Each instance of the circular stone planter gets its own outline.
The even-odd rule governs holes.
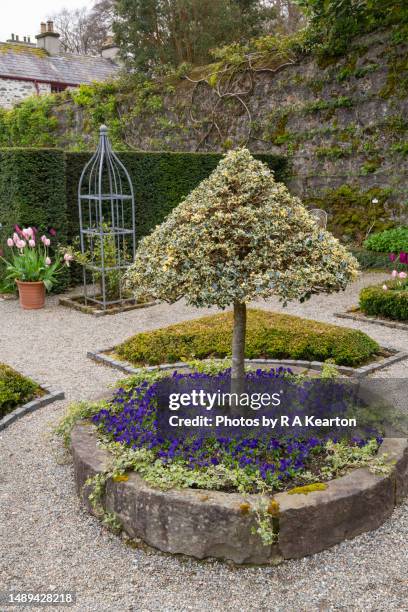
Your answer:
[[[379,527],[408,493],[408,442],[404,439],[389,438],[384,441],[378,453],[387,455],[387,459],[392,465],[392,472],[385,476],[374,475],[367,468],[356,469],[344,476],[328,482],[325,490],[302,494],[277,493],[273,498],[279,503],[279,535],[277,544],[265,546],[258,536],[251,534],[251,528],[256,525],[254,511],[263,497],[259,495],[247,495],[191,489],[164,491],[152,488],[137,473],[131,472],[126,482],[108,481],[103,501],[104,511],[115,513],[126,533],[132,538],[139,538],[162,551],[188,555],[201,559],[209,557],[231,560],[236,563],[275,564],[286,559],[298,558],[324,550],[342,541]],[[89,511],[93,512],[88,497],[92,487],[85,484],[87,479],[103,471],[109,463],[109,453],[99,447],[94,426],[86,422],[76,425],[72,433],[72,447],[77,491]]]

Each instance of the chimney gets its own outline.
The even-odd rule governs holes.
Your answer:
[[[19,36],[12,33],[11,38],[6,41],[7,43],[11,43],[15,45],[18,45],[22,47],[27,46],[34,46],[31,42],[30,38],[29,36],[25,36],[20,40]]]
[[[112,36],[109,36],[106,40],[101,50],[101,54],[103,58],[108,59],[116,63],[119,63],[119,47],[115,43]]]
[[[52,20],[48,20],[47,23],[43,22],[41,24],[41,30],[40,34],[36,35],[37,43],[37,47],[46,50],[49,55],[60,55],[61,51],[60,34],[54,31],[54,24]]]

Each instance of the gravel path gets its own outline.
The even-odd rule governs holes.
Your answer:
[[[59,441],[52,437],[52,428],[70,400],[97,397],[119,376],[116,372],[87,360],[85,351],[111,345],[123,340],[132,333],[195,317],[198,311],[181,304],[172,306],[160,305],[147,309],[98,319],[56,306],[55,299],[49,299],[46,310],[35,312],[21,312],[16,302],[0,302],[0,359],[19,369],[48,380],[50,384],[64,390],[68,400],[43,409],[14,424],[0,435],[0,590],[35,589],[64,589],[77,591],[77,604],[72,609],[81,611],[116,612],[122,611],[247,610],[301,611],[320,610],[408,610],[408,503],[397,509],[390,520],[379,529],[312,557],[286,563],[276,568],[234,568],[222,563],[203,563],[166,556],[157,552],[131,548],[100,526],[99,522],[81,509],[74,490],[71,464]],[[289,306],[288,312],[362,329],[380,342],[402,349],[408,349],[408,332],[334,319],[332,313],[355,304],[360,286],[381,280],[379,275],[365,275],[346,292],[337,296],[315,297],[306,304]],[[408,362],[401,362],[380,374],[385,377],[408,377]],[[273,300],[258,305],[269,310],[280,308]]]

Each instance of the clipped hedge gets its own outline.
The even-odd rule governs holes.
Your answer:
[[[383,317],[399,321],[408,321],[408,282],[402,283],[399,280],[394,282],[387,282],[388,290],[384,290],[381,286],[370,286],[365,288],[360,292],[359,301],[359,307],[366,315]]]
[[[91,153],[76,153],[53,149],[10,149],[0,149],[0,221],[4,227],[2,240],[15,223],[25,226],[33,225],[45,231],[50,225],[58,230],[60,240],[70,242],[77,236],[79,228],[77,195],[78,183],[83,166],[90,159]],[[221,154],[212,153],[142,152],[122,152],[118,155],[129,171],[135,192],[137,231],[138,238],[147,234],[168,215],[171,210],[193,189],[213,171],[221,158]],[[274,171],[278,180],[285,180],[287,164],[286,157],[272,154],[258,154],[257,158],[264,162]]]
[[[222,155],[217,153],[143,152],[119,152],[118,156],[128,170],[133,184],[135,195],[136,223],[136,233],[138,239],[150,233],[153,228],[164,220],[174,207],[178,205],[202,180],[208,177],[217,165]],[[78,234],[78,220],[77,191],[78,183],[83,166],[89,159],[89,153],[74,153],[68,152],[66,156],[66,181],[67,203],[69,235],[73,237]],[[259,154],[254,156],[268,165],[275,173],[277,180],[285,181],[287,162],[285,157],[272,154]]]
[[[68,232],[66,208],[67,204],[65,185],[65,156],[62,151],[46,149],[10,149],[0,149],[0,222],[3,226],[0,235],[0,244],[7,256],[7,250],[4,246],[5,240],[12,232],[15,224],[25,227],[33,226],[38,228],[41,233],[52,227],[58,229],[58,240],[62,243],[66,243],[68,239]],[[64,270],[53,289],[54,293],[64,290],[69,283],[69,277],[68,270]],[[2,272],[0,268],[0,285]]]
[[[10,232],[16,223],[25,227],[34,226],[45,232],[50,226],[58,229],[60,241],[65,241],[67,237],[67,216],[66,211],[67,201],[65,187],[65,156],[63,151],[44,149],[0,149],[0,221],[4,227],[4,232]]]
[[[0,363],[0,419],[2,418],[16,407],[32,400],[40,391],[40,389],[37,384],[23,376],[8,366]]]
[[[379,232],[373,234],[364,242],[364,246],[372,251],[386,253],[393,253],[408,252],[408,227],[399,227],[397,228],[391,229]]]
[[[352,366],[366,362],[379,348],[378,344],[364,333],[356,330],[304,319],[294,316],[252,309],[248,310],[246,353],[246,358],[283,358],[324,361],[332,358],[337,364]],[[212,357],[224,358],[231,355],[232,325],[232,312],[227,312],[181,323],[157,330],[137,334],[117,347],[115,351],[120,357],[136,365],[156,365],[161,363]]]
[[[70,244],[79,235],[79,226],[77,192],[80,176],[85,163],[90,160],[91,153],[75,153],[54,149],[0,149],[0,223],[4,224],[0,235],[0,248],[4,246],[5,240],[16,223],[22,226],[34,226],[45,232],[50,226],[57,230],[59,242]],[[214,170],[222,155],[214,153],[120,152],[119,157],[128,169],[135,191],[136,219],[136,233],[138,239],[149,233],[156,225],[161,223],[173,208],[193,189]],[[268,164],[280,181],[286,178],[286,157],[272,154],[258,154],[257,158]],[[69,281],[69,275],[65,273],[60,278],[56,291],[64,290]],[[74,282],[83,277],[78,274],[78,266],[72,266],[71,273]],[[130,210],[128,221],[130,225]]]

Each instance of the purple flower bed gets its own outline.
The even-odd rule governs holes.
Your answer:
[[[146,381],[130,390],[118,388],[109,406],[93,416],[93,421],[104,435],[111,441],[118,442],[133,449],[146,449],[153,451],[155,459],[159,459],[164,466],[176,463],[191,470],[205,470],[215,466],[221,465],[230,470],[243,470],[249,478],[261,478],[265,485],[282,489],[290,481],[291,487],[298,482],[297,478],[307,470],[317,475],[327,453],[325,445],[329,438],[336,441],[335,437],[326,435],[321,437],[290,435],[240,435],[224,436],[191,434],[182,438],[169,435],[164,436],[158,425],[158,388],[163,379],[152,383]],[[229,388],[230,382],[230,369],[214,375],[199,373],[181,374],[176,372],[166,381],[203,383],[209,379],[217,386]],[[283,380],[292,375],[291,369],[279,368],[267,371],[259,370],[245,374],[248,383],[268,379]],[[353,439],[349,443],[361,446],[366,442],[361,439]]]

